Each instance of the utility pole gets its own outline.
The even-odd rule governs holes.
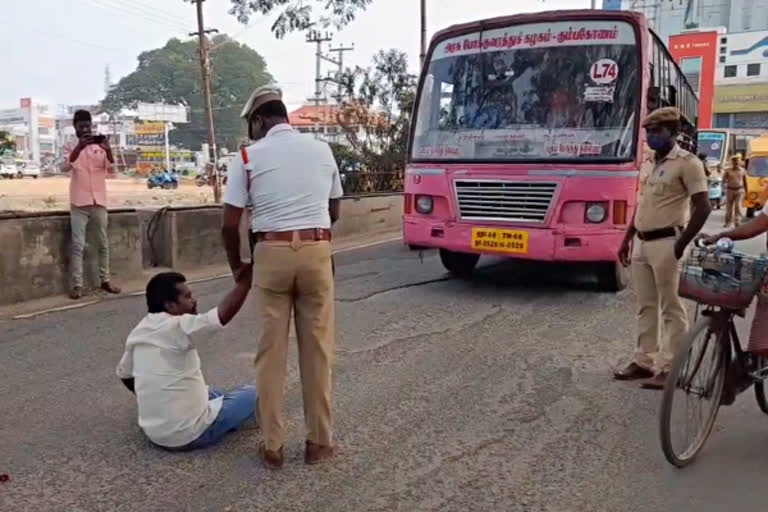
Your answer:
[[[219,203],[221,199],[221,191],[217,161],[217,148],[215,138],[213,112],[212,113],[210,78],[210,64],[208,52],[208,41],[207,34],[219,32],[215,29],[210,29],[206,30],[204,26],[202,5],[204,0],[195,0],[196,6],[198,31],[188,35],[193,36],[197,35],[199,39],[199,48],[203,94],[208,124],[208,141],[209,151],[207,167],[207,174],[212,177],[212,183],[214,191],[214,202]]]
[[[319,119],[320,105],[323,100],[322,90],[321,63],[324,57],[322,50],[322,43],[332,41],[331,35],[327,32],[323,34],[316,30],[311,30],[307,35],[306,42],[316,44],[316,66],[315,89],[314,98],[311,99],[315,104],[317,116],[315,126],[315,138],[318,138],[319,130]],[[327,125],[327,121],[324,125],[324,132]]]
[[[595,10],[597,7],[596,3],[597,4],[596,0],[591,0],[591,9]]]
[[[420,59],[421,67],[424,68],[426,56],[427,38],[426,15],[426,0],[421,0],[421,44]],[[593,1],[594,6],[594,0]]]
[[[343,66],[344,60],[344,53],[355,49],[354,44],[349,47],[345,47],[341,45],[336,48],[329,48],[329,52],[338,53],[338,59],[334,59],[323,55],[323,59],[333,64],[337,65],[338,69],[335,79],[329,79],[330,81],[334,81],[337,86],[337,91],[336,100],[339,105],[342,103],[344,94],[342,79],[344,70]]]

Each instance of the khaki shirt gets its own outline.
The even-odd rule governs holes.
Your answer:
[[[732,167],[725,171],[725,182],[728,189],[743,189],[744,185],[744,179],[746,175],[745,170],[741,167]]]
[[[635,216],[634,225],[637,230],[644,232],[670,227],[684,226],[689,219],[690,207],[690,197],[695,194],[708,191],[707,179],[701,161],[693,154],[675,145],[668,155],[656,163],[642,186],[642,190]]]

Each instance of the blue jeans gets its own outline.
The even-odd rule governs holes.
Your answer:
[[[215,388],[209,388],[209,399],[223,397],[222,406],[215,420],[197,439],[182,447],[177,448],[173,450],[190,450],[208,447],[218,442],[228,434],[234,431],[249,419],[254,419],[258,398],[255,385],[247,385],[233,390],[224,392]]]

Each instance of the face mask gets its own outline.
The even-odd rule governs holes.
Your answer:
[[[662,151],[669,148],[669,139],[659,134],[649,134],[647,138],[647,143],[650,148],[655,151]]]

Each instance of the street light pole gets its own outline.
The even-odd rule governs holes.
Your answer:
[[[591,0],[591,9],[593,9],[593,10],[597,8],[597,1],[595,0]]]

